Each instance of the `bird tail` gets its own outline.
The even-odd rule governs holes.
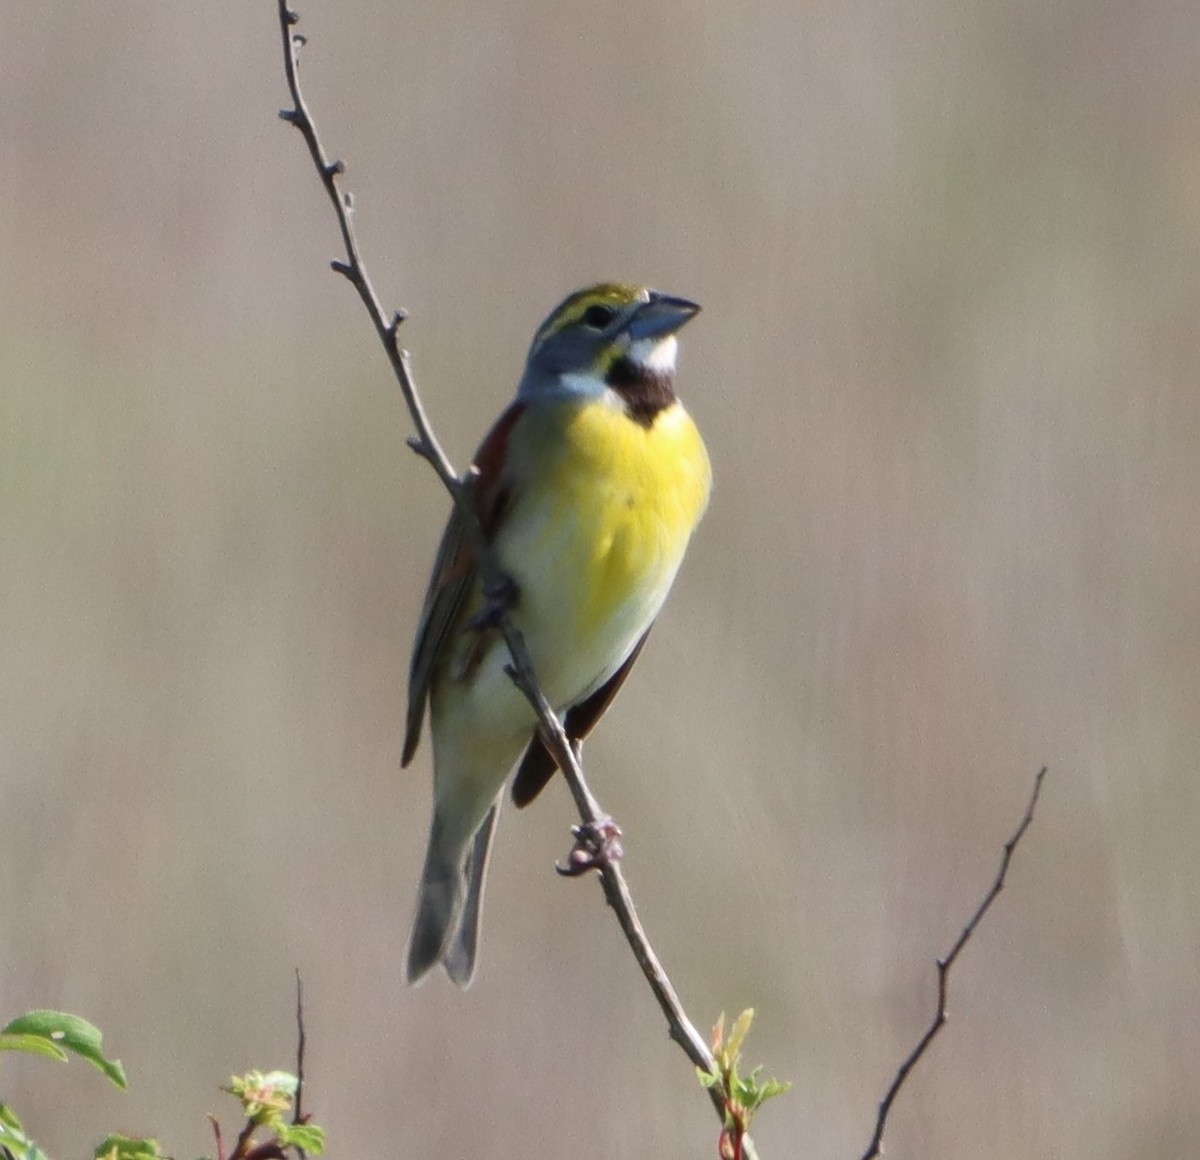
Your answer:
[[[410,984],[418,983],[440,960],[454,983],[464,988],[470,984],[475,968],[486,870],[499,804],[497,799],[490,808],[464,856],[460,844],[448,842],[436,815],[433,823],[407,959],[407,979]]]

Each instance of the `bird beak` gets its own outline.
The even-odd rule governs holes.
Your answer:
[[[660,338],[675,333],[700,311],[700,305],[682,298],[669,296],[652,291],[649,301],[639,306],[626,328],[633,341]]]

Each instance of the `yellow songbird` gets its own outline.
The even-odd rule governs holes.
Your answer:
[[[626,678],[669,591],[709,496],[712,473],[703,440],[673,390],[678,331],[700,308],[690,301],[632,285],[601,284],[570,295],[535,333],[515,399],[487,435],[474,458],[476,514],[510,588],[485,593],[460,517],[452,513],[439,549],[414,644],[403,765],[414,757],[428,700],[434,756],[434,812],[406,969],[410,983],[421,979],[439,960],[456,984],[467,986],[474,972],[485,870],[504,781],[524,752],[511,792],[518,807],[531,802],[558,767],[537,735],[534,712],[505,671],[509,652],[490,612],[502,601],[525,638],[538,681],[574,740],[587,735]]]

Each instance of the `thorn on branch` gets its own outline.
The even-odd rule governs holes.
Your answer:
[[[434,447],[422,438],[413,436],[407,439],[406,444],[416,455],[433,465],[436,461],[436,453]]]
[[[330,264],[333,271],[342,275],[352,281],[355,281],[355,272],[353,266],[341,260],[333,259]]]
[[[408,312],[404,308],[399,308],[394,311],[391,328],[393,332],[398,329],[401,324],[407,320],[408,316]]]
[[[293,44],[297,49],[302,48],[308,44],[307,37],[301,33],[294,33],[291,38]]]
[[[286,24],[290,26],[296,25],[299,21],[299,15],[295,10],[285,9],[283,12],[283,17]]]
[[[514,662],[505,663],[503,671],[513,684],[527,699],[536,704],[542,696],[540,688],[535,681],[531,681],[528,673],[524,666]],[[511,641],[509,641],[510,652],[511,656]],[[550,752],[554,752],[553,746]]]
[[[323,171],[326,177],[330,178],[338,176],[345,172],[345,165],[343,160],[338,159],[325,166]]]
[[[300,119],[298,111],[294,109],[281,109],[278,114],[279,118],[286,122],[294,125],[298,125]]]

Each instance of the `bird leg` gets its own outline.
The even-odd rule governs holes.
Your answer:
[[[579,876],[593,869],[600,869],[622,859],[624,852],[621,840],[622,832],[611,817],[604,816],[595,822],[571,827],[576,841],[568,857],[567,866],[555,865],[559,874],[570,877]]]
[[[500,628],[503,618],[516,607],[519,596],[519,589],[515,582],[508,576],[501,574],[484,582],[483,590],[485,602],[483,608],[468,620],[467,627],[473,631],[480,632]]]

